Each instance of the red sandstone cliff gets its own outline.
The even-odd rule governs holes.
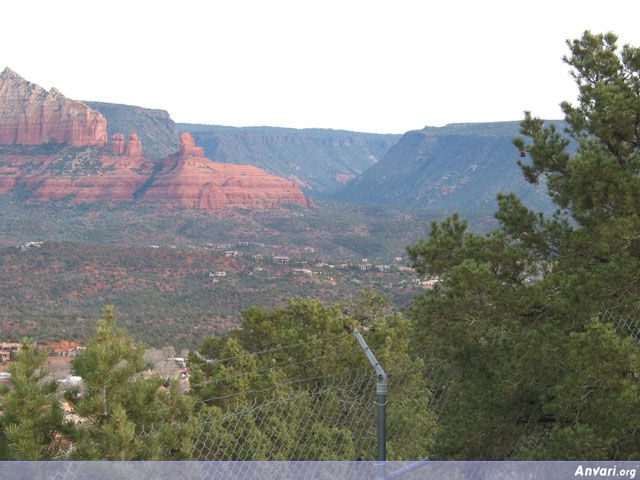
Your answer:
[[[255,167],[217,163],[205,158],[203,148],[197,146],[189,133],[182,133],[179,152],[157,164],[143,156],[142,144],[135,132],[130,132],[127,142],[123,133],[114,134],[108,149],[97,148],[107,143],[106,121],[101,115],[84,104],[67,99],[54,89],[49,92],[27,81],[7,68],[0,75],[0,195],[19,187],[31,192],[27,202],[41,202],[69,198],[69,203],[86,203],[104,201],[115,203],[138,200],[168,207],[184,207],[208,210],[224,210],[232,208],[271,208],[286,204],[313,206],[304,196],[295,183],[267,173]],[[65,145],[47,146],[44,153],[33,145],[66,144],[76,147],[87,146],[83,149],[72,149]],[[157,173],[156,165],[163,168]]]
[[[286,204],[294,204],[304,206],[313,206],[311,202],[306,199],[296,184],[265,172],[253,166],[235,165],[214,162],[204,157],[202,147],[196,147],[193,139],[189,133],[182,133],[179,155],[166,158],[162,170],[144,196],[144,200],[170,205],[212,210],[223,208],[268,208]]]
[[[189,132],[185,132],[181,134],[179,156],[183,158],[190,156],[200,157],[204,157],[204,148],[195,146],[195,141]]]
[[[112,136],[111,142],[109,148],[110,152],[114,155],[119,156],[124,155],[126,150],[126,146],[125,142],[124,135],[120,133],[117,133]]]
[[[85,146],[89,145],[104,146],[107,142],[106,120],[101,114],[82,103],[68,99],[53,87],[49,92],[37,85],[27,81],[7,67],[0,74],[0,144],[9,145],[13,144],[34,145],[53,143],[66,143],[73,146]]]
[[[5,152],[0,154],[0,195],[19,186],[32,191],[28,203],[56,200],[68,197],[71,204],[104,201],[115,203],[138,200],[166,207],[183,207],[217,211],[238,208],[260,209],[276,207],[287,204],[314,206],[304,196],[296,184],[287,180],[271,175],[255,167],[217,163],[207,159],[189,136],[183,136],[184,140],[179,153],[164,160],[160,174],[154,175],[154,162],[141,156],[141,144],[133,131],[125,148],[123,135],[117,134],[113,136],[109,154],[90,148],[74,157],[70,164],[66,164],[64,151],[55,155],[31,155],[19,147],[5,147]],[[14,153],[8,152],[6,148],[15,149]]]
[[[133,158],[142,156],[142,144],[139,140],[136,132],[131,132],[129,140],[126,147],[126,155]]]
[[[95,173],[82,172],[82,162],[86,160],[82,157],[75,159],[80,171],[70,171],[58,174],[50,174],[51,170],[59,166],[63,160],[55,155],[30,155],[26,152],[0,154],[0,194],[6,193],[16,187],[21,187],[32,190],[27,202],[31,203],[54,200],[69,197],[71,203],[92,203],[98,201],[122,202],[134,200],[134,193],[143,186],[153,172],[153,162],[143,158],[131,159],[127,157],[118,157],[103,155],[97,157],[101,170]]]

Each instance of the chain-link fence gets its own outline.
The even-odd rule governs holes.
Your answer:
[[[195,410],[184,424],[188,425],[188,458],[195,460],[235,461],[246,460],[279,460],[300,461],[329,460],[375,460],[377,448],[376,375],[355,339],[350,335],[355,348],[271,367],[264,367],[238,373],[229,368],[233,374],[208,380],[192,387],[202,388],[215,386],[218,394],[197,399]],[[449,377],[443,364],[420,359],[409,363],[408,368],[396,368],[387,372],[388,378],[386,445],[389,460],[415,460],[427,457],[435,437],[438,413],[446,400]],[[284,382],[272,382],[274,372],[304,366],[307,371],[327,371],[317,365],[327,361],[327,356],[341,361],[334,363],[334,371],[327,374],[304,377],[288,376]],[[156,435],[167,425],[153,425],[139,426],[138,438]],[[251,386],[266,384],[263,388],[236,388],[240,380]],[[359,365],[352,368],[340,368],[341,362],[347,365]]]

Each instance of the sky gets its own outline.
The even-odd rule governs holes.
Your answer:
[[[562,58],[568,51],[565,40],[579,37],[584,30],[617,33],[622,43],[640,46],[640,2],[611,0],[462,1],[364,0],[236,0],[180,1],[112,0],[108,2],[31,0],[24,2],[3,2],[0,10],[3,21],[0,30],[0,70],[6,66],[45,89],[56,87],[68,98],[135,105],[167,110],[176,122],[242,126],[317,127],[381,133],[395,133],[451,123],[520,120],[525,110],[546,119],[562,118],[559,102],[576,100],[576,87]]]

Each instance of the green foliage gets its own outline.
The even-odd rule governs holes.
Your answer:
[[[85,350],[72,363],[77,374],[83,378],[83,392],[70,391],[65,395],[79,416],[86,420],[86,425],[76,431],[72,439],[74,446],[72,457],[76,459],[108,460],[189,459],[190,436],[194,426],[187,419],[191,409],[190,399],[181,395],[175,381],[167,392],[160,392],[159,388],[165,380],[157,376],[142,379],[139,375],[144,369],[144,345],[135,343],[125,330],[116,327],[113,307],[107,307],[103,318],[99,321],[96,335],[88,342]],[[149,429],[150,425],[158,428]]]
[[[180,381],[144,374],[144,345],[136,343],[123,328],[118,328],[113,307],[107,307],[84,351],[71,362],[76,374],[83,378],[82,387],[64,392],[78,423],[73,426],[63,423],[55,383],[42,383],[46,351],[37,352],[31,343],[25,345],[12,369],[12,390],[3,393],[5,414],[2,418],[2,459],[68,458],[74,460],[315,460],[374,459],[375,450],[375,376],[351,330],[361,328],[379,359],[390,372],[389,452],[396,459],[421,458],[430,454],[437,431],[425,361],[410,348],[411,326],[402,315],[386,313],[388,298],[377,292],[364,289],[358,297],[330,307],[314,299],[289,298],[286,306],[267,311],[256,307],[243,312],[243,324],[228,336],[206,338],[199,351],[189,356],[191,373],[189,393],[182,393]],[[407,448],[407,432],[414,431],[417,423],[424,429],[417,444]]]
[[[242,325],[228,338],[211,338],[204,341],[198,355],[192,355],[192,394],[196,396],[200,422],[211,429],[207,439],[196,444],[196,450],[209,459],[250,460],[283,460],[298,459],[315,460],[374,459],[375,420],[373,398],[375,394],[375,376],[361,348],[351,332],[353,328],[362,328],[379,361],[390,371],[402,373],[392,379],[396,389],[389,397],[393,405],[389,415],[390,449],[396,459],[428,456],[435,433],[435,416],[430,406],[430,386],[423,375],[424,361],[410,353],[411,324],[401,316],[386,314],[387,297],[371,290],[363,290],[358,297],[329,307],[316,300],[296,298],[287,300],[287,306],[268,310],[252,308],[244,312]],[[427,427],[419,447],[407,449],[407,429],[416,422]],[[232,435],[229,430],[241,432],[242,437]]]
[[[0,418],[0,460],[49,460],[59,454],[56,436],[69,428],[63,424],[63,416],[59,401],[55,395],[57,388],[56,380],[44,381],[48,373],[44,366],[48,353],[46,349],[39,349],[32,340],[24,339],[16,357],[16,361],[9,366],[11,377],[11,390],[5,393],[2,398],[4,413]]]
[[[580,92],[578,107],[563,102],[568,138],[555,127],[527,114],[520,127],[531,143],[519,137],[513,143],[531,162],[520,162],[525,177],[530,183],[545,182],[558,211],[551,217],[531,211],[514,195],[498,195],[500,228],[483,237],[469,233],[457,216],[432,227],[430,237],[407,250],[419,273],[440,276],[441,285],[415,301],[411,317],[427,333],[422,342],[450,367],[454,375],[449,400],[439,423],[437,456],[442,459],[487,460],[514,459],[565,460],[575,459],[632,460],[640,455],[636,416],[640,401],[637,388],[640,285],[640,225],[637,207],[640,203],[640,132],[634,119],[640,117],[640,49],[626,46],[618,51],[614,34],[596,35],[586,32],[581,39],[569,42],[572,54],[564,60],[573,67]]]

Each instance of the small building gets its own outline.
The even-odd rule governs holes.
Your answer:
[[[59,379],[56,381],[60,384],[64,384],[65,386],[72,387],[76,387],[81,385],[82,381],[82,377],[78,376],[71,375],[63,379]]]
[[[5,342],[0,344],[0,362],[5,363],[11,360],[13,354],[19,350],[21,346],[21,344],[17,342]]]
[[[295,274],[303,274],[308,276],[312,276],[313,274],[312,270],[310,269],[301,268],[297,268],[293,270],[294,275]]]
[[[59,342],[51,342],[46,345],[40,345],[39,348],[47,348],[51,351],[51,355],[55,356],[70,357],[75,357],[86,348],[77,342],[63,340]]]
[[[21,245],[20,248],[23,251],[27,250],[32,247],[41,247],[43,244],[43,242],[38,242],[30,241],[32,242],[27,242]]]
[[[277,264],[288,264],[290,260],[288,256],[273,256],[273,262]]]
[[[179,365],[182,370],[186,369],[186,365],[184,357],[172,357],[167,359],[175,362]]]
[[[420,281],[420,286],[423,288],[428,289],[432,289],[438,282],[439,284],[439,279],[427,279],[429,280],[424,280]]]
[[[399,266],[398,269],[400,271],[414,272],[416,270],[412,267],[404,266]]]

